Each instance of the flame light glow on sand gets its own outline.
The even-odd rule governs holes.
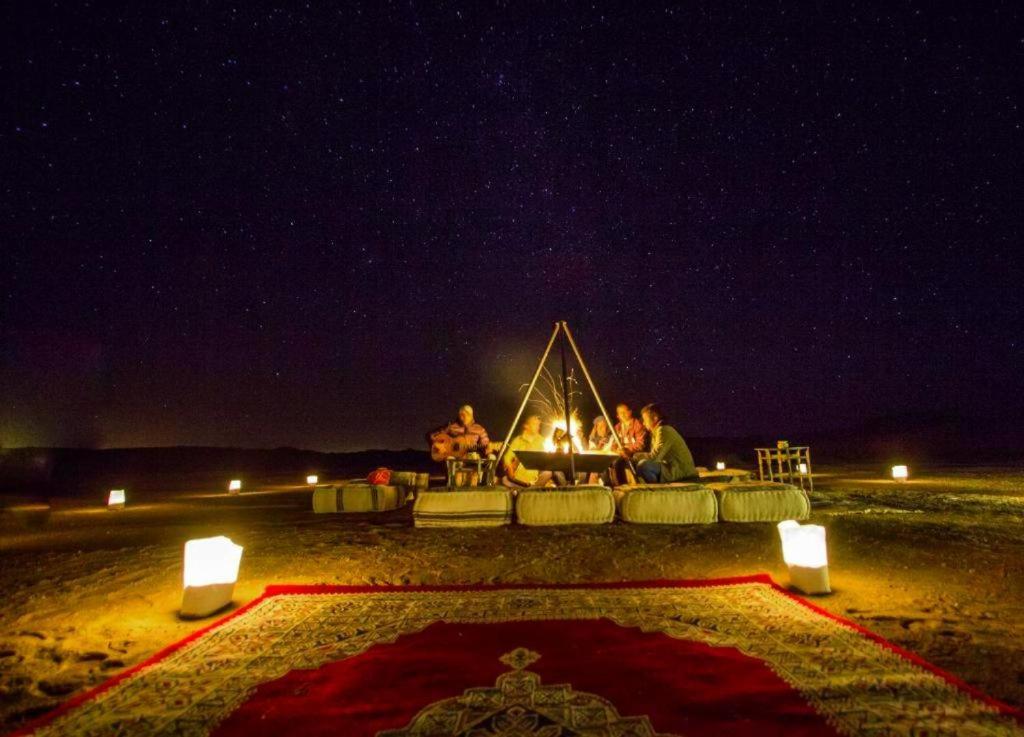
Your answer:
[[[894,465],[891,470],[892,478],[898,482],[906,481],[908,477],[908,467],[905,465]]]
[[[319,480],[318,475],[307,475],[306,480],[307,485],[316,485]]]
[[[822,594],[831,592],[829,579],[825,528],[819,525],[802,525],[794,520],[786,520],[777,525],[782,545],[783,558],[789,570],[791,585],[807,594]]]
[[[110,509],[123,508],[125,505],[126,499],[125,490],[123,489],[113,489],[109,491],[107,505]]]
[[[224,536],[210,537],[186,541],[184,552],[184,570],[183,577],[184,587],[181,614],[186,617],[200,617],[215,612],[230,603],[238,574],[243,548]]]

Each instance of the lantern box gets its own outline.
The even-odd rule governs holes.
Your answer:
[[[240,492],[242,484],[240,479],[234,479],[229,482],[228,491],[231,494],[237,494]]]
[[[825,527],[817,525],[801,525],[793,519],[778,523],[784,561],[789,569],[790,585],[806,594],[826,594],[831,592],[828,567]]]
[[[183,618],[195,618],[207,616],[230,604],[237,579],[239,566],[243,548],[224,536],[196,539],[186,542],[184,552],[184,588],[180,613]]]
[[[308,475],[306,478],[306,482],[308,485],[315,486],[319,480],[318,475]]]
[[[905,465],[894,465],[891,470],[892,478],[898,482],[903,482],[907,480],[908,476],[908,467]]]
[[[715,470],[722,471],[726,469],[726,465],[723,461],[719,461],[715,463],[716,468],[717,469]]]
[[[107,506],[110,510],[124,509],[126,500],[125,491],[124,489],[113,489],[109,491]]]

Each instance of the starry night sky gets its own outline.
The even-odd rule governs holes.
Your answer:
[[[108,446],[203,444],[331,449],[421,446],[423,434],[468,400],[494,435],[502,435],[555,319],[568,319],[607,401],[661,401],[685,435],[790,434],[853,426],[875,416],[941,411],[998,422],[1022,409],[1021,109],[1024,36],[1019,3],[709,4],[684,8],[641,5],[405,2],[273,9],[252,3],[24,3],[4,9],[0,125],[0,444]]]

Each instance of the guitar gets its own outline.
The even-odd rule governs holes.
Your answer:
[[[432,460],[443,463],[448,457],[463,458],[470,452],[476,449],[476,443],[472,438],[464,436],[453,437],[444,432],[438,432],[431,436],[431,444],[430,451]]]

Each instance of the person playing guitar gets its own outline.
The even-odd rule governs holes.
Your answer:
[[[478,452],[482,455],[486,456],[490,442],[486,429],[474,420],[474,412],[472,407],[467,404],[458,409],[458,420],[450,423],[428,434],[432,459],[436,461],[443,461],[450,457],[462,458],[471,452]]]

